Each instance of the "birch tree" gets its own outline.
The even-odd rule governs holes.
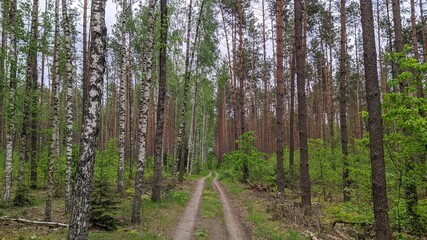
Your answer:
[[[73,70],[75,69],[73,65],[72,53],[74,50],[71,39],[70,19],[68,15],[67,9],[67,5],[66,0],[62,0],[62,15],[63,19],[62,23],[64,31],[65,48],[66,56],[66,63],[65,67],[66,73],[66,82],[67,86],[66,93],[66,118],[67,122],[66,141],[66,161],[65,196],[65,212],[69,212],[71,208],[71,191],[72,185],[71,181],[72,155],[73,133],[73,101],[74,93],[73,95],[74,85],[74,74]]]
[[[47,197],[45,211],[45,221],[51,221],[52,201],[53,196],[54,192],[54,164],[58,157],[59,141],[59,75],[59,21],[59,0],[55,0],[55,26],[54,49],[54,57],[53,62],[54,66],[52,72],[52,94],[51,92],[52,116],[51,122],[52,126],[52,131],[49,155],[48,173],[47,180]]]
[[[132,211],[132,216],[131,223],[140,223],[141,208],[142,200],[141,200],[143,180],[144,168],[144,163],[146,154],[147,138],[147,132],[148,114],[150,99],[149,95],[150,93],[152,73],[152,62],[154,38],[154,15],[155,7],[157,0],[149,0],[148,5],[149,12],[148,13],[148,37],[146,47],[147,51],[145,57],[145,67],[144,71],[146,75],[145,81],[143,81],[141,88],[141,92],[140,109],[139,118],[138,141],[138,150],[137,171],[135,181],[135,191],[133,200]]]
[[[67,238],[68,240],[81,239],[88,239],[88,234],[90,207],[90,202],[93,186],[94,164],[99,126],[104,73],[105,71],[105,63],[106,41],[107,31],[105,23],[105,12],[106,0],[92,0],[91,19],[90,30],[91,40],[89,52],[90,56],[88,95],[87,103],[83,118],[83,126],[81,134],[79,155],[77,165],[74,190],[72,204],[71,220]]]

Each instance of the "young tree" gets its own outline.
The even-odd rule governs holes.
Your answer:
[[[154,15],[156,0],[149,0],[148,5],[149,12],[148,13],[148,37],[146,47],[147,51],[145,57],[145,70],[146,78],[143,82],[141,88],[141,94],[140,107],[139,120],[138,143],[138,153],[137,170],[135,182],[135,192],[133,200],[132,211],[132,216],[131,223],[140,223],[141,208],[142,200],[141,201],[143,179],[144,167],[144,162],[146,154],[147,138],[147,132],[148,114],[150,98],[149,96],[150,92],[152,72],[152,61],[154,38]]]
[[[383,140],[383,135],[381,109],[378,74],[377,69],[376,49],[375,44],[374,26],[372,4],[372,0],[360,0],[363,37],[366,92],[367,108],[369,113],[368,128],[370,139],[371,174],[372,178],[372,192],[376,231],[376,239],[382,239],[386,240],[391,239],[391,231],[389,223],[386,185]]]
[[[104,74],[105,70],[105,58],[107,30],[105,24],[105,12],[106,0],[92,0],[91,19],[90,32],[91,38],[90,49],[89,84],[87,106],[83,115],[84,121],[81,136],[79,153],[75,181],[75,186],[73,194],[71,218],[67,239],[69,240],[76,239],[88,239],[88,233],[91,195],[93,187],[94,163],[96,150],[97,138],[99,130],[99,125]]]
[[[296,63],[297,82],[298,102],[298,117],[300,149],[300,183],[302,206],[308,211],[311,207],[311,191],[309,171],[308,153],[307,134],[307,115],[305,73],[305,55],[303,39],[303,23],[302,0],[294,0],[295,28]]]
[[[277,182],[278,194],[281,195],[284,190],[284,180],[283,157],[283,104],[284,89],[283,66],[283,26],[284,28],[283,14],[284,4],[283,0],[276,0],[276,22],[277,20],[276,29],[277,27],[276,34],[277,34],[276,41],[276,56],[277,60],[276,75],[276,106],[277,121],[276,130],[276,144],[277,166]]]
[[[160,40],[159,63],[159,83],[157,111],[156,131],[155,136],[155,156],[154,174],[152,194],[151,199],[154,201],[159,201],[161,192],[162,168],[162,143],[164,115],[164,108],[166,92],[166,80],[167,68],[166,64],[167,58],[166,50],[168,27],[168,21],[167,0],[160,0],[160,10],[161,14],[160,19],[161,28],[160,33]]]

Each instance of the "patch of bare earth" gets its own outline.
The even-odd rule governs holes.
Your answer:
[[[242,221],[238,210],[240,209],[236,202],[230,200],[226,192],[217,179],[218,175],[215,171],[216,176],[213,182],[215,186],[219,193],[224,213],[225,222],[228,230],[228,239],[233,240],[240,240],[251,239],[251,237]]]
[[[202,194],[206,177],[204,177],[198,181],[197,185],[186,207],[182,216],[181,216],[175,231],[173,239],[178,240],[188,240],[192,238],[193,232],[195,228],[196,220],[201,201]],[[211,176],[209,174],[207,177]]]

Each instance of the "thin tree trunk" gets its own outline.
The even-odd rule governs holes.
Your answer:
[[[374,26],[372,7],[372,0],[360,0],[363,35],[364,61],[365,65],[365,75],[366,91],[367,105],[369,116],[368,126],[370,137],[370,151],[372,178],[372,191],[376,231],[376,239],[385,240],[391,239],[391,231],[389,223],[385,171],[382,122],[378,75],[377,70],[377,64],[375,43]]]
[[[419,59],[418,42],[418,41],[416,25],[415,14],[415,1],[413,0],[410,1],[411,5],[411,21],[412,37],[413,47],[412,45],[414,56],[418,63]],[[421,80],[422,79],[418,80],[417,81],[417,97],[422,98],[424,98],[423,84]],[[421,3],[422,0],[420,0]]]
[[[119,105],[119,158],[118,162],[117,185],[117,190],[120,194],[124,194],[124,189],[125,153],[125,141],[126,133],[125,135],[126,111],[126,90],[127,68],[128,64],[127,53],[126,27],[127,21],[126,17],[127,5],[126,0],[122,0],[121,25],[121,62],[121,76],[120,80]]]
[[[185,65],[184,88],[184,92],[183,101],[180,120],[180,126],[179,130],[177,146],[178,146],[178,151],[176,163],[179,165],[179,175],[178,182],[182,184],[184,172],[185,141],[186,123],[186,118],[187,102],[191,68],[190,61],[190,45],[192,13],[192,0],[190,0],[188,12],[187,17],[187,27],[186,46]]]
[[[48,177],[47,192],[47,198],[46,203],[44,221],[51,221],[52,204],[52,200],[54,192],[54,166],[55,160],[59,157],[57,154],[59,146],[59,76],[60,72],[59,65],[59,50],[59,24],[59,0],[55,0],[55,28],[54,51],[54,57],[53,62],[54,66],[52,74],[52,96],[51,94],[52,117],[51,121],[52,127],[52,131],[50,147],[49,154]]]
[[[7,1],[3,1],[2,4],[2,30],[0,56],[0,142],[4,143],[5,142],[4,135],[6,127],[5,117],[3,116],[4,100],[5,99],[4,94],[4,89],[6,82],[6,64],[7,42],[7,38],[9,6],[9,2]]]
[[[9,82],[10,99],[9,104],[9,114],[8,116],[9,120],[7,136],[6,151],[6,155],[4,177],[4,181],[3,202],[6,206],[9,204],[12,181],[12,169],[13,147],[13,143],[15,135],[15,104],[16,98],[17,76],[17,63],[18,59],[17,50],[17,42],[15,32],[16,17],[17,5],[17,0],[12,0],[11,3],[8,18],[9,26],[10,54],[11,57],[10,62],[10,69],[9,73],[10,77]]]
[[[290,146],[289,153],[289,167],[290,171],[291,179],[294,179],[295,172],[294,165],[294,152],[295,148],[294,133],[294,121],[295,115],[294,111],[295,105],[295,71],[296,57],[295,42],[294,40],[293,47],[292,56],[290,70],[290,110],[289,131],[289,136],[290,138],[289,143],[290,143],[289,148]]]
[[[343,171],[342,175],[343,179],[343,198],[344,202],[350,201],[350,186],[349,171],[348,148],[348,140],[347,117],[347,86],[346,73],[347,75],[346,58],[347,53],[346,50],[346,44],[347,40],[346,31],[346,0],[341,0],[341,32],[340,55],[340,114],[341,136],[341,148],[343,156]]]
[[[263,150],[266,154],[268,150],[269,131],[269,127],[268,100],[268,75],[266,55],[266,33],[265,12],[265,0],[262,0],[262,24],[263,31],[262,29],[263,41],[263,72],[264,90],[263,111],[263,116],[265,125],[263,125],[262,132]]]
[[[152,61],[154,38],[154,15],[156,0],[149,0],[148,7],[149,11],[148,14],[148,30],[147,49],[145,63],[145,70],[146,78],[143,82],[141,88],[141,92],[140,109],[139,118],[138,141],[138,153],[137,170],[135,182],[135,192],[133,200],[132,211],[132,216],[131,223],[140,223],[141,209],[142,200],[141,200],[143,180],[144,168],[144,163],[146,155],[147,137],[148,109],[149,111],[151,81],[152,69]]]
[[[276,65],[277,63],[276,72],[276,122],[277,120],[276,129],[276,145],[277,167],[277,173],[276,177],[278,192],[279,197],[283,193],[284,189],[284,180],[283,157],[283,104],[284,91],[283,66],[283,27],[284,29],[283,12],[284,4],[283,0],[276,0],[276,19],[277,23],[276,38],[276,59],[277,57]]]
[[[196,119],[197,99],[198,83],[196,78],[194,86],[194,90],[192,102],[192,109],[191,122],[189,139],[188,148],[189,153],[187,159],[187,165],[191,166],[186,166],[188,167],[186,168],[190,170],[189,172],[191,176],[192,172],[192,167],[194,163],[195,151],[194,146],[195,148],[195,131]],[[190,165],[190,161],[191,163],[191,165]]]
[[[154,143],[155,145],[155,156],[154,173],[152,194],[151,199],[154,201],[159,201],[161,193],[162,167],[162,144],[164,113],[164,108],[166,92],[166,80],[167,68],[166,63],[167,59],[166,46],[167,42],[168,22],[167,0],[160,0],[160,8],[161,16],[160,22],[161,26],[160,33],[160,40],[159,61],[159,83],[157,111],[156,122],[156,130]]]
[[[299,131],[300,153],[300,184],[302,205],[305,209],[306,214],[310,212],[311,206],[311,192],[309,172],[308,152],[307,137],[307,108],[306,103],[305,74],[305,62],[303,36],[303,26],[302,0],[294,0],[295,24],[295,34],[296,56],[296,67],[297,79],[298,99]]]
[[[387,83],[386,74],[384,71],[382,59],[382,55],[381,38],[381,28],[380,17],[379,0],[376,1],[377,15],[377,32],[378,42],[378,46],[379,54],[378,52],[379,58],[379,68],[381,83],[381,91],[383,99],[384,97],[384,96],[387,92]]]
[[[185,143],[186,122],[185,113],[186,115],[188,92],[189,84],[191,76],[191,69],[193,62],[195,51],[195,47],[198,41],[199,29],[202,17],[203,7],[206,0],[203,0],[199,12],[198,21],[196,27],[195,38],[193,44],[190,49],[190,40],[191,24],[192,0],[190,0],[187,31],[187,44],[185,65],[184,88],[183,106],[182,107],[180,127],[179,131],[178,140],[178,153],[177,157],[179,158],[179,175],[178,182],[181,183],[183,182],[184,173],[185,157],[185,152],[186,154],[185,148],[186,144]],[[190,55],[190,51],[191,49],[191,57]]]
[[[89,84],[88,89],[89,96],[84,114],[84,123],[81,136],[79,155],[77,166],[74,191],[73,195],[71,220],[67,240],[80,239],[88,239],[88,233],[91,195],[93,187],[94,163],[96,150],[97,138],[99,130],[99,126],[101,105],[101,99],[103,87],[103,77],[105,70],[105,58],[107,30],[105,24],[105,12],[106,0],[92,0],[91,21],[90,33],[92,37],[90,48]]]
[[[74,93],[73,95],[74,87],[74,69],[72,55],[71,53],[75,50],[71,39],[70,20],[68,16],[67,8],[67,4],[66,0],[62,0],[62,9],[63,23],[65,44],[66,58],[66,82],[67,86],[66,105],[66,118],[67,122],[66,139],[66,173],[65,196],[65,211],[66,213],[70,212],[71,208],[71,192],[72,184],[71,180],[72,164],[73,130],[73,101]]]

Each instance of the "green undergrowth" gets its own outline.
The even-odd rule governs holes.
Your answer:
[[[200,213],[201,217],[206,218],[219,218],[223,221],[223,215],[222,206],[219,195],[218,191],[216,190],[212,184],[213,180],[211,177],[205,180],[205,184],[204,189],[202,196],[202,201],[200,209]]]
[[[292,240],[307,239],[297,231],[286,226],[282,221],[272,219],[272,214],[267,211],[268,202],[263,198],[255,196],[251,191],[246,189],[244,185],[238,183],[225,180],[226,181],[222,181],[223,185],[227,188],[228,193],[230,193],[231,197],[238,199],[242,204],[245,210],[243,217],[244,221],[250,222],[253,227],[252,230],[252,235],[257,239],[280,240]]]

